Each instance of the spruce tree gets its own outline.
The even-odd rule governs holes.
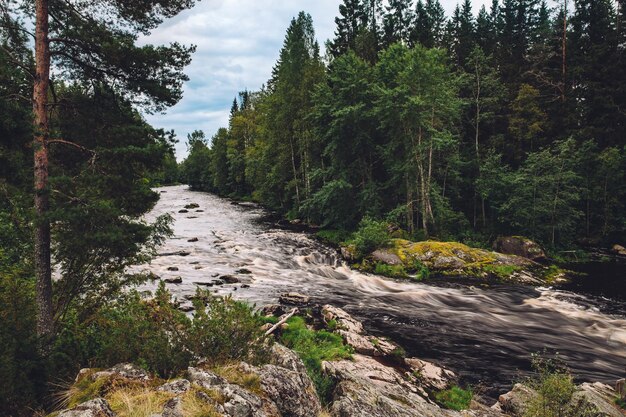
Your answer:
[[[357,45],[357,38],[362,31],[366,28],[369,20],[368,10],[362,0],[343,0],[343,2],[339,7],[339,12],[340,16],[335,18],[336,27],[335,34],[335,38],[329,42],[327,46],[330,53],[335,58],[345,53],[350,49],[355,50]],[[375,12],[375,7],[371,9],[370,14]]]
[[[409,43],[413,29],[414,14],[413,9],[412,0],[389,0],[388,4],[385,8],[385,12],[383,18],[384,41],[387,46],[397,42],[402,42]]]

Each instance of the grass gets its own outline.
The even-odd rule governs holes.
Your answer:
[[[92,381],[91,375],[84,375],[78,382],[74,384],[61,394],[62,399],[58,402],[65,408],[72,408],[84,402],[88,401],[97,397],[102,396],[105,386],[109,382],[109,378],[105,377],[102,377]]]
[[[145,387],[126,387],[113,391],[105,398],[114,412],[120,417],[149,417],[155,414],[161,413],[165,404],[177,395],[170,393],[157,391],[153,388]],[[215,417],[220,416],[211,404],[201,399],[198,395],[199,392],[205,392],[210,398],[215,399],[215,393],[210,394],[206,391],[194,388],[186,392],[182,397],[182,404],[183,414],[187,417]]]
[[[130,388],[122,388],[114,391],[107,395],[106,399],[113,411],[121,417],[149,417],[154,414],[160,413],[163,409],[164,404],[175,396],[175,394],[157,391],[152,388],[144,387],[132,387]]]
[[[284,330],[280,341],[286,346],[294,350],[301,357],[314,384],[319,397],[324,404],[328,404],[334,387],[334,381],[330,378],[324,375],[321,366],[322,361],[330,361],[344,359],[350,359],[352,351],[350,347],[344,344],[341,336],[324,330],[318,331],[312,330],[307,327],[305,321],[302,317],[294,316],[288,322],[288,327]]]
[[[435,394],[436,401],[445,408],[459,411],[469,409],[473,397],[473,393],[471,389],[463,389],[457,386],[455,386],[447,390],[441,391]]]
[[[259,395],[263,394],[260,377],[256,373],[245,372],[240,369],[238,365],[234,364],[232,365],[221,366],[213,369],[216,374],[226,379],[229,383],[238,385],[253,393]]]
[[[521,268],[513,265],[497,265],[494,264],[490,265],[484,265],[483,270],[487,273],[500,279],[505,279],[511,277],[515,273],[521,270]]]

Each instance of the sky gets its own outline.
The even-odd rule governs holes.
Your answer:
[[[226,127],[232,102],[237,93],[246,89],[252,91],[258,90],[270,77],[272,68],[277,60],[288,27],[292,18],[302,11],[310,13],[314,22],[317,37],[322,47],[327,39],[332,38],[335,27],[334,22],[341,0],[202,0],[192,8],[165,22],[141,42],[157,44],[165,44],[176,41],[185,45],[193,44],[197,46],[192,63],[184,70],[190,79],[185,85],[183,99],[164,114],[146,115],[147,121],[157,128],[174,129],[179,139],[176,149],[178,159],[183,160],[187,153],[185,141],[188,134],[197,129],[202,130],[209,139],[221,127]],[[449,16],[456,4],[457,0],[441,0]],[[475,14],[482,4],[487,4],[491,0],[473,0]]]

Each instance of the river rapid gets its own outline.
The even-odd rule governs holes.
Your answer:
[[[354,271],[342,262],[334,249],[324,246],[306,234],[278,228],[270,222],[264,209],[248,205],[239,205],[210,194],[190,191],[186,186],[160,187],[161,198],[147,220],[168,212],[174,219],[174,235],[159,250],[160,254],[149,264],[137,268],[150,271],[163,278],[183,277],[182,284],[168,284],[169,290],[182,302],[195,293],[197,283],[211,283],[224,274],[240,278],[240,283],[207,287],[219,294],[228,294],[259,306],[277,302],[279,295],[286,292],[299,292],[310,296],[314,303],[338,305],[362,321],[369,333],[390,338],[404,347],[409,355],[439,363],[460,374],[465,382],[473,384],[488,395],[506,391],[512,383],[521,379],[529,369],[531,353],[543,351],[558,352],[579,380],[613,382],[626,374],[626,302],[557,289],[502,286],[483,288],[463,285],[402,282]],[[201,206],[186,213],[178,212],[191,202]],[[155,290],[156,283],[144,285],[141,290]],[[190,253],[186,256],[174,254],[182,251]]]

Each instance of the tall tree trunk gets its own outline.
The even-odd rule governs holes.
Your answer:
[[[293,175],[295,184],[296,198],[297,208],[299,211],[300,207],[300,197],[299,186],[298,171],[296,166],[295,151],[293,136],[290,136],[291,161],[292,163]]]
[[[34,131],[34,204],[37,217],[34,240],[35,246],[35,272],[37,280],[36,291],[37,313],[37,335],[44,340],[53,334],[53,316],[50,245],[51,247],[50,223],[47,217],[49,209],[48,168],[48,146],[49,132],[48,107],[48,95],[50,68],[50,58],[48,34],[48,0],[36,0],[35,57],[36,70],[35,75],[33,97]]]
[[[567,17],[568,9],[568,0],[564,0],[563,5],[563,21],[562,44],[562,81],[561,100],[564,104],[566,100],[566,93],[567,71],[567,35],[568,15]]]

